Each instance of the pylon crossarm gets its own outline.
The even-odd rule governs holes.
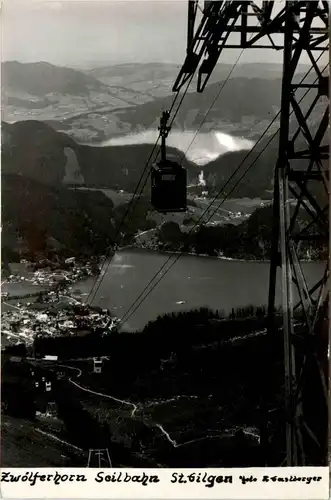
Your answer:
[[[262,2],[262,8],[254,1],[210,1],[204,11],[199,25],[195,30],[196,12],[193,8],[189,9],[188,28],[189,35],[186,58],[172,90],[177,93],[195,72],[199,67],[198,86],[198,93],[203,91],[223,50],[227,48],[254,48],[278,50],[283,49],[285,43],[275,43],[274,36],[284,35],[286,30],[287,14],[287,9],[289,10],[293,35],[293,49],[297,50],[292,66],[295,71],[296,61],[303,50],[315,51],[319,52],[325,50],[322,44],[328,40],[328,20],[326,6],[319,2],[287,2],[288,6],[276,14],[273,1]],[[235,33],[239,33],[237,39],[233,39],[229,36]],[[323,28],[317,20],[324,22]]]

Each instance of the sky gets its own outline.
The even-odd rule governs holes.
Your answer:
[[[55,64],[76,67],[85,67],[140,62],[169,62],[181,64],[185,58],[186,44],[187,0],[66,0],[62,1],[48,0],[2,0],[2,60],[17,60],[22,62],[45,61]],[[282,54],[273,50],[245,50],[239,63],[256,62],[281,62]],[[238,58],[239,50],[226,49],[221,56],[221,62],[232,63]],[[278,0],[279,7],[284,2]]]

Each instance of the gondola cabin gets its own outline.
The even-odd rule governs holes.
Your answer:
[[[151,203],[158,212],[166,213],[181,212],[185,212],[187,209],[187,170],[177,163],[169,160],[164,160],[152,166],[151,175]]]

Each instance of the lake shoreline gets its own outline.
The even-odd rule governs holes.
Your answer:
[[[138,246],[133,244],[117,248],[115,253],[129,250],[133,250],[138,253],[141,252],[170,255],[173,254],[174,256],[179,255],[187,257],[196,257],[218,261],[240,262],[245,263],[264,263],[262,264],[270,263],[270,259],[246,259],[234,258],[222,256],[211,256],[207,254],[198,254],[191,252],[186,252],[166,250],[160,250]],[[300,260],[300,262],[305,263],[319,263],[324,261],[314,260]]]
[[[139,331],[145,327],[148,322],[155,320],[158,316],[175,312],[207,307],[213,310],[222,310],[227,315],[234,308],[265,305],[267,301],[269,285],[270,264],[265,261],[244,261],[219,257],[206,256],[199,258],[195,255],[184,254],[179,258],[180,252],[174,253],[167,251],[161,252],[149,249],[138,248],[131,244],[117,248],[114,256],[103,261],[101,274],[76,281],[70,285],[69,296],[81,302],[89,302],[92,306],[108,309],[113,317],[122,318],[127,314],[125,328],[129,331]],[[325,267],[315,262],[303,263],[307,270],[307,284],[312,287],[323,275]],[[281,270],[277,269],[276,305],[281,305]],[[18,292],[16,284],[14,294],[31,292],[31,288],[22,283],[19,287],[23,290]],[[97,292],[91,301],[91,290],[94,285]],[[296,292],[293,297],[297,300]],[[22,297],[21,301],[27,302]]]
[[[226,261],[236,262],[259,263],[267,263],[271,261],[267,260],[249,259],[244,259],[234,258],[222,256],[211,256],[207,254],[198,254],[191,252],[186,252],[166,250],[160,250],[133,245],[127,245],[127,246],[120,247],[114,252],[121,252],[129,250],[133,250],[138,253],[139,252],[146,252],[150,253],[171,255],[172,254],[177,255],[181,255],[187,257],[200,257],[206,259]]]

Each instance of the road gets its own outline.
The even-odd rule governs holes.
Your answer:
[[[120,403],[121,404],[126,405],[132,407],[131,416],[133,419],[135,414],[138,409],[137,405],[131,402],[124,400],[122,400],[113,396],[98,392],[94,391],[83,386],[79,384],[74,380],[73,381],[72,377],[68,377],[69,382],[81,390],[95,395],[113,400]],[[65,365],[57,365],[60,367],[78,371],[76,378],[78,378],[82,375],[82,371],[79,368]]]
[[[24,467],[28,464],[32,467],[62,467],[67,466],[71,453],[83,453],[83,450],[60,438],[40,427],[39,423],[32,422],[21,419],[12,418],[7,415],[2,415],[2,467]],[[101,392],[92,390],[81,383],[82,369],[66,364],[55,363],[55,367],[62,371],[65,370],[69,382],[79,390],[86,392],[100,398],[109,399],[127,407],[130,409],[130,417],[134,419],[138,418],[138,413],[144,410],[144,405],[120,398]],[[212,431],[208,429],[206,435],[193,439],[182,442],[177,442],[164,427],[161,423],[154,421],[152,424],[149,420],[148,425],[152,425],[158,428],[164,437],[173,448],[181,448],[200,441],[204,441],[208,439],[227,439],[232,437],[227,433],[220,433],[217,429]],[[45,360],[35,360],[34,358],[33,363],[44,364]],[[258,440],[258,436],[255,436],[253,432],[249,431],[244,432],[251,435]],[[264,334],[266,332],[262,331],[252,335],[252,336]]]
[[[31,467],[50,466],[64,466],[69,461],[65,451],[83,452],[79,448],[61,439],[44,429],[38,428],[38,424],[23,420],[13,419],[3,414],[2,421],[2,465],[6,467],[24,467],[28,462]],[[95,391],[83,385],[80,380],[83,374],[80,368],[66,364],[52,362],[52,366],[60,371],[65,371],[68,381],[79,390],[93,395],[97,397],[111,400],[121,405],[128,407],[130,411],[130,417],[134,420],[141,417],[141,412],[145,409],[144,405],[110,395],[99,391]],[[148,425],[152,425],[158,428],[164,437],[174,449],[183,447],[201,441],[209,439],[227,439],[232,437],[227,433],[208,429],[205,436],[181,442],[177,442],[164,427],[161,423],[154,421],[152,424],[149,420]],[[249,339],[266,334],[266,329],[246,335],[245,338]],[[51,363],[41,359],[28,359],[35,364],[45,364],[49,367]],[[250,435],[258,442],[259,437],[249,430],[244,430],[245,434]],[[227,343],[242,341],[242,336],[227,341]],[[168,400],[161,403],[166,404]],[[146,404],[146,408],[151,406]]]
[[[83,386],[77,382],[70,375],[68,377],[69,382],[81,390],[100,397],[110,399],[115,401],[123,405],[126,405],[132,407],[132,410],[130,414],[131,418],[135,419],[137,410],[144,410],[144,405],[138,405],[127,400],[123,400],[107,394],[95,391]],[[175,448],[183,447],[184,446],[208,439],[221,439],[228,438],[230,435],[223,433],[218,433],[208,434],[202,437],[190,440],[180,443],[176,442],[164,428],[160,423],[154,422],[154,425],[159,428],[162,433],[170,444]],[[83,372],[79,368],[67,365],[57,365],[61,368],[65,368],[76,372],[76,379],[80,378]],[[248,435],[250,435],[258,439],[256,435],[250,431],[243,431]],[[254,336],[258,335],[265,334],[265,330],[260,332],[256,332]]]

